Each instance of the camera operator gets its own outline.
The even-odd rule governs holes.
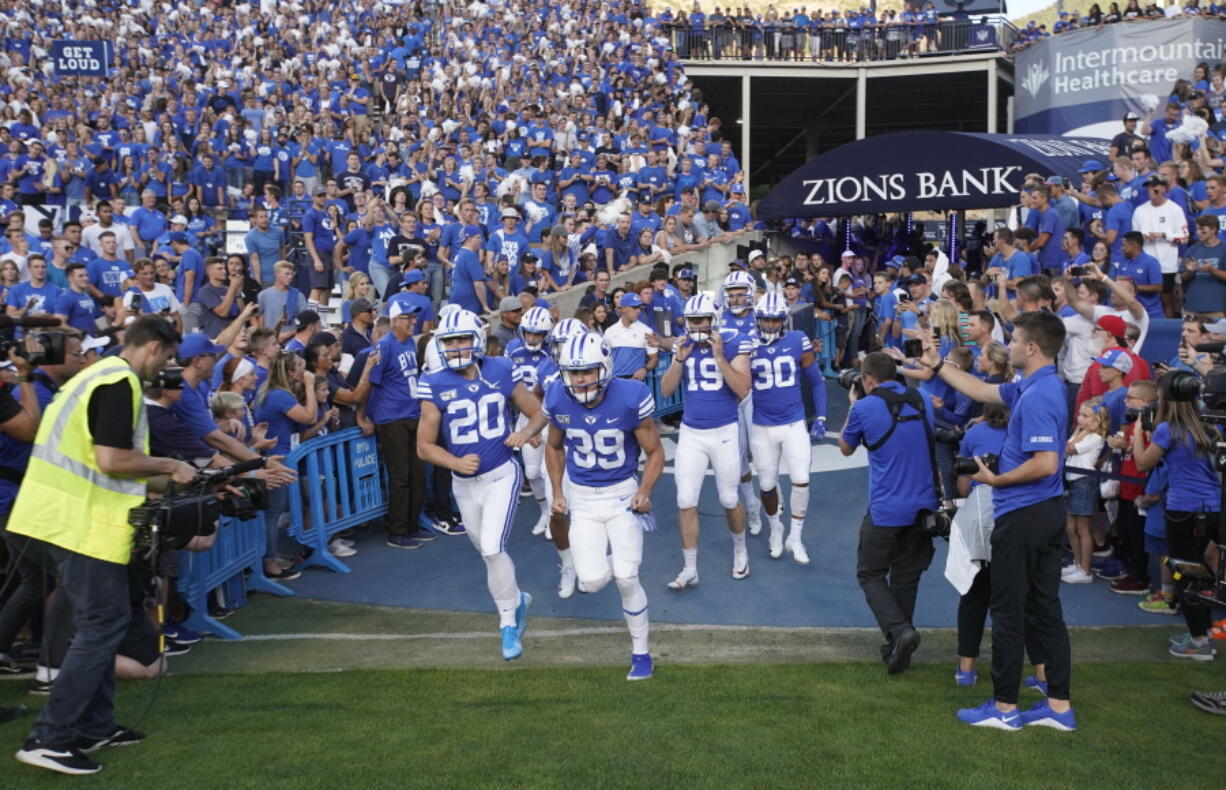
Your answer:
[[[46,554],[54,564],[60,588],[72,604],[75,634],[48,700],[17,757],[18,761],[65,774],[95,773],[102,768],[79,749],[83,739],[98,745],[125,745],[139,742],[144,736],[114,722],[114,657],[131,620],[128,591],[128,568],[134,531],[128,523],[129,510],[142,505],[153,478],[164,475],[179,483],[192,483],[197,473],[188,463],[147,455],[149,437],[140,381],[152,379],[175,354],[179,336],[161,317],[144,316],[129,326],[121,354],[103,359],[68,382],[48,408],[40,425],[29,465],[10,517],[9,533],[29,537],[30,546]]]
[[[982,403],[1002,403],[1012,410],[996,473],[979,461],[980,472],[971,479],[992,486],[995,524],[991,539],[991,600],[994,695],[981,706],[958,711],[959,718],[968,724],[1012,730],[1031,724],[1066,730],[1076,729],[1075,713],[1069,703],[1070,645],[1059,598],[1065,525],[1062,470],[1068,419],[1065,388],[1056,373],[1055,363],[1065,338],[1065,326],[1055,314],[1040,310],[1016,316],[1009,361],[1023,376],[1022,381],[991,385],[944,363],[931,338],[924,338],[923,362],[955,389]],[[1016,709],[1024,651],[1024,632],[1031,629],[1047,663],[1048,698],[1022,714]]]
[[[860,381],[865,395],[858,397],[854,386],[849,389],[850,409],[838,442],[843,455],[850,456],[861,443],[868,449],[870,473],[869,510],[860,527],[857,567],[858,582],[887,642],[881,649],[889,674],[904,672],[921,641],[912,621],[920,577],[929,566],[934,552],[930,534],[920,526],[921,511],[937,511],[937,487],[932,430],[934,417],[931,402],[914,389],[906,389],[899,382],[895,362],[883,352],[873,352],[862,360]]]
[[[18,631],[41,606],[48,588],[44,567],[24,550],[25,538],[11,538],[6,534],[10,555],[15,558],[15,570],[19,583],[0,610],[0,674],[20,674],[22,670],[9,654]],[[85,367],[80,335],[73,331],[65,332],[65,356],[62,364],[40,366],[31,374],[23,376],[27,385],[32,384],[40,410],[45,409],[61,386]],[[24,441],[6,432],[0,436],[0,532],[5,530],[9,515],[33,448],[32,439]]]
[[[1202,422],[1194,393],[1183,393],[1174,385],[1180,374],[1167,374],[1160,383],[1156,422],[1151,439],[1147,439],[1145,430],[1134,429],[1132,436],[1133,458],[1139,471],[1146,472],[1165,459],[1169,475],[1165,514],[1168,547],[1171,558],[1201,563],[1212,539],[1217,535],[1221,502],[1221,485],[1212,463],[1217,435],[1213,428]],[[1212,612],[1208,605],[1195,605],[1183,599],[1187,581],[1176,580],[1175,599],[1179,604],[1190,632],[1172,641],[1169,651],[1174,656],[1200,661],[1213,661],[1214,649],[1208,633]]]

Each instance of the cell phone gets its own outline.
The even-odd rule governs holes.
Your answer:
[[[898,294],[898,298],[900,302],[911,302],[911,297],[907,293]]]
[[[941,337],[941,331],[940,327],[932,327],[932,332],[935,339],[939,340]]]
[[[922,356],[923,352],[922,342],[918,339],[906,339],[903,344],[904,355],[908,358],[918,358]]]

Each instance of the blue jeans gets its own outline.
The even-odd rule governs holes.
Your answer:
[[[279,523],[282,515],[289,511],[289,494],[292,487],[286,486],[267,491],[267,506],[264,513],[266,524],[266,549],[264,557],[265,561],[274,561],[278,555],[279,545]]]
[[[443,296],[444,276],[442,268],[442,264],[438,261],[429,261],[425,269],[425,273],[429,284],[429,291],[431,300],[435,305],[439,304]]]
[[[114,731],[115,656],[132,619],[127,566],[92,558],[40,541],[30,541],[32,549],[43,550],[54,564],[60,594],[66,595],[72,608],[74,635],[47,702],[33,725],[30,735],[48,746],[68,745],[80,737],[98,739]]]
[[[385,302],[389,295],[385,293],[389,281],[393,274],[393,269],[371,261],[369,268],[369,276],[374,287]]]

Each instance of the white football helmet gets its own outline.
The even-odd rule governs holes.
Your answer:
[[[747,272],[739,270],[732,272],[725,277],[721,290],[721,299],[724,307],[734,314],[742,315],[752,308],[752,295],[757,286],[753,277]]]
[[[712,297],[704,293],[690,297],[686,302],[683,308],[683,318],[685,331],[692,343],[703,343],[708,342],[712,333],[718,331],[719,319],[719,312]],[[709,324],[702,325],[698,328],[691,328],[691,321],[701,321],[708,318]]]
[[[474,364],[483,357],[485,349],[486,333],[485,327],[478,316],[470,311],[459,310],[443,318],[433,338],[440,356],[448,368],[455,370],[462,370]],[[469,345],[449,348],[444,347],[444,340],[467,336],[471,338]]]
[[[567,318],[560,321],[554,326],[547,339],[549,353],[555,364],[559,363],[562,344],[571,337],[589,332],[580,320],[573,318]]]
[[[564,387],[568,395],[579,404],[588,405],[598,400],[608,387],[613,377],[613,365],[612,352],[607,342],[600,336],[589,332],[570,337],[563,345],[559,361],[559,366]],[[596,380],[578,383],[578,373],[595,370],[600,372]]]
[[[518,334],[525,348],[530,351],[535,352],[541,349],[554,325],[553,319],[548,310],[542,307],[532,307],[524,314],[518,329]]]
[[[785,330],[785,323],[790,314],[790,310],[783,297],[777,294],[770,293],[761,297],[755,306],[755,314],[757,333],[760,340],[766,344],[773,343],[781,337]],[[764,325],[764,321],[769,322],[769,326]]]

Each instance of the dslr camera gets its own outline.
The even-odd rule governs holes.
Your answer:
[[[846,368],[839,373],[837,380],[839,385],[846,390],[854,392],[858,398],[865,397],[866,393],[864,389],[860,370],[856,368]]]
[[[958,429],[951,429],[937,428],[934,432],[934,438],[936,442],[942,444],[955,448],[959,447],[963,439],[965,431]]]
[[[1156,407],[1154,403],[1141,408],[1134,408],[1130,407],[1125,410],[1125,423],[1134,423],[1140,421],[1142,430],[1149,432],[1154,430]]]
[[[979,472],[979,467],[974,457],[966,457],[956,456],[953,462],[953,472],[957,475],[973,475]],[[998,455],[989,453],[980,456],[985,466],[994,474],[998,474],[998,469],[999,459]]]

